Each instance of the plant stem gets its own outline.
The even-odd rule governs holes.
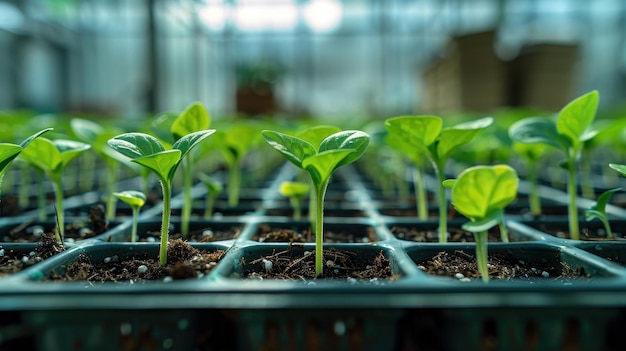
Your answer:
[[[576,161],[576,152],[572,151],[571,150],[569,158],[567,162],[568,166],[568,189],[569,201],[568,210],[570,238],[574,240],[579,240],[579,232],[578,215],[576,203],[577,191],[577,187],[575,167]]]
[[[443,243],[447,242],[447,201],[445,191],[445,187],[443,186],[444,176],[444,165],[440,162],[435,162],[435,167],[434,167],[438,181],[438,185],[439,215],[439,242]]]
[[[138,221],[139,207],[137,206],[133,206],[132,211],[132,221],[133,219],[131,234],[131,242],[135,243],[137,240],[137,233]]]
[[[46,218],[46,200],[44,182],[44,173],[42,169],[36,168],[38,175],[38,189],[37,193],[38,209],[38,216],[39,220],[44,221]]]
[[[418,219],[424,220],[428,219],[428,203],[426,191],[424,183],[424,173],[422,165],[416,165],[413,171],[413,181],[415,189],[416,204]]]
[[[301,207],[300,203],[301,201],[300,197],[296,196],[292,196],[290,199],[293,209],[293,219],[298,222],[301,218]]]
[[[161,234],[160,257],[160,265],[164,267],[167,263],[167,254],[168,234],[170,221],[171,211],[171,184],[165,180],[161,180],[162,189],[163,193],[163,208],[162,219]]]
[[[106,213],[106,217],[108,220],[112,220],[115,218],[116,210],[116,206],[117,198],[113,194],[116,190],[117,176],[118,166],[118,162],[113,159],[107,159],[107,184],[106,189],[107,195]]]
[[[229,206],[234,207],[238,205],[239,201],[239,192],[241,184],[241,166],[239,160],[236,160],[230,164],[229,171],[228,194],[228,202]]]
[[[189,231],[189,223],[191,214],[192,204],[191,188],[193,180],[192,163],[188,158],[182,159],[183,181],[183,196],[184,198],[182,207],[181,220],[181,233],[183,238],[187,238]]]
[[[483,282],[487,283],[489,280],[488,259],[487,252],[487,231],[482,231],[484,232],[474,233],[476,245],[475,252],[476,250],[476,257],[478,270],[481,275]]]
[[[507,243],[509,242],[509,238],[508,231],[506,227],[506,225],[503,215],[499,222],[499,226],[501,238],[501,240],[503,243]]]
[[[606,234],[608,239],[613,239],[614,237],[614,236],[611,229],[608,218],[605,215],[605,217],[601,219],[605,229]]]
[[[541,202],[539,194],[538,179],[538,169],[536,161],[530,161],[528,164],[528,179],[530,184],[529,201],[530,210],[533,217],[537,217],[541,215],[542,210],[541,206]]]
[[[216,196],[209,191],[211,190],[207,190],[207,192],[205,200],[205,206],[204,219],[209,219],[212,217],[214,201]]]
[[[315,231],[316,235],[315,264],[316,278],[323,275],[323,217],[324,199],[326,190],[329,180],[327,179],[315,187],[316,195],[316,205],[315,207],[316,211]]]
[[[28,164],[20,165],[20,178],[21,176],[20,183],[24,185],[19,188],[19,197],[18,202],[19,206],[23,208],[28,208],[29,202],[30,186],[25,186],[30,183],[30,172],[28,168]]]
[[[55,238],[58,243],[63,243],[64,239],[64,220],[63,197],[63,191],[61,179],[59,175],[58,179],[51,179],[54,188],[56,205],[57,225],[55,232]]]

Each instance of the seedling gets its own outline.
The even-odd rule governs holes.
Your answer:
[[[133,219],[131,235],[131,242],[137,242],[137,234],[138,218],[139,212],[141,208],[146,202],[146,198],[145,194],[139,191],[131,190],[120,192],[114,192],[112,195],[119,199],[123,201],[131,207],[132,211],[132,219]]]
[[[43,137],[31,141],[30,145],[22,152],[21,156],[36,167],[42,169],[53,184],[55,195],[57,218],[57,228],[55,232],[55,237],[58,243],[62,243],[64,239],[64,230],[63,185],[62,178],[63,172],[69,162],[85,151],[92,147],[88,144],[72,140],[58,139],[53,141]]]
[[[606,234],[607,238],[612,239],[614,238],[614,236],[609,223],[608,216],[606,213],[606,206],[612,195],[616,192],[621,190],[621,188],[615,188],[606,191],[599,196],[597,200],[590,208],[585,211],[585,218],[588,222],[594,219],[599,219],[603,224]]]
[[[438,194],[439,216],[439,242],[447,242],[447,200],[443,184],[445,167],[447,161],[458,148],[472,141],[479,132],[493,123],[493,118],[487,117],[446,128],[443,128],[443,120],[436,116],[403,116],[386,119],[385,124],[389,134],[388,138],[391,142],[407,152],[425,155],[430,161],[437,176],[439,185]]]
[[[204,218],[209,219],[212,217],[215,200],[219,194],[223,189],[223,184],[217,180],[201,172],[198,176],[200,180],[206,186],[207,192],[205,199],[205,207]]]
[[[166,150],[162,143],[153,136],[139,132],[121,134],[109,140],[108,143],[114,150],[130,158],[132,162],[138,163],[154,172],[160,181],[162,187],[163,197],[163,208],[161,234],[160,259],[160,264],[163,266],[167,264],[167,252],[168,234],[171,212],[171,191],[173,178],[178,167],[181,162],[198,143],[216,131],[214,130],[205,130],[188,134],[182,137],[172,145],[172,149]]]
[[[526,177],[530,185],[529,194],[529,205],[532,216],[537,217],[542,214],[541,201],[539,193],[538,175],[539,169],[539,162],[547,153],[549,146],[541,143],[530,144],[526,144],[518,142],[513,142],[513,147],[517,154],[525,161],[527,170]]]
[[[5,174],[8,168],[12,163],[32,141],[41,135],[53,129],[51,128],[47,128],[36,133],[32,135],[20,143],[19,145],[10,143],[0,143],[0,185]]]
[[[559,112],[556,122],[551,119],[539,117],[531,117],[523,119],[510,126],[509,134],[514,141],[525,143],[544,143],[555,147],[564,152],[566,159],[563,166],[567,169],[568,212],[570,237],[575,240],[579,239],[580,235],[576,202],[577,192],[576,167],[584,142],[596,136],[597,131],[590,129],[595,116],[598,104],[599,96],[598,91],[593,91],[574,100],[568,104]]]
[[[280,184],[279,193],[284,196],[288,197],[293,208],[293,219],[297,221],[301,220],[301,201],[304,196],[310,192],[310,188],[308,184],[300,182],[293,182],[285,181]]]
[[[364,153],[369,143],[369,135],[361,131],[352,130],[339,132],[331,135],[322,140],[318,148],[303,139],[278,132],[265,129],[262,134],[266,141],[289,161],[310,174],[315,193],[315,203],[316,218],[315,225],[316,239],[315,262],[315,277],[320,277],[323,273],[323,207],[325,193],[332,174],[338,167],[354,162]]]
[[[489,282],[489,276],[487,262],[487,230],[496,225],[500,225],[501,235],[503,242],[508,242],[508,237],[504,223],[504,208],[516,198],[519,179],[514,169],[507,165],[495,165],[493,166],[479,166],[471,167],[463,171],[456,180],[444,180],[444,186],[452,189],[452,203],[457,211],[467,217],[471,222],[464,224],[462,228],[474,234],[476,245],[476,256],[478,268],[484,282]]]

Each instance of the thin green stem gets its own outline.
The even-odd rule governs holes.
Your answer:
[[[499,222],[499,228],[501,237],[501,241],[504,243],[508,243],[509,241],[509,237],[508,232],[504,218],[505,217],[502,217]]]
[[[133,206],[132,209],[132,223],[131,238],[131,242],[135,243],[137,240],[137,234],[138,220],[139,210],[140,210],[139,206]]]
[[[189,224],[191,215],[192,205],[192,200],[191,189],[193,180],[193,176],[192,163],[188,158],[182,159],[183,181],[183,196],[184,198],[182,207],[181,220],[181,233],[183,238],[187,238],[189,231]]]
[[[489,280],[488,259],[487,250],[487,231],[482,231],[484,232],[474,233],[476,245],[475,249],[476,253],[476,257],[478,270],[481,275],[483,282],[487,283]]]
[[[538,169],[536,161],[529,161],[528,166],[528,179],[530,184],[529,201],[529,205],[531,212],[532,216],[536,217],[540,216],[542,212],[540,196],[539,197],[538,174]]]
[[[46,218],[46,197],[44,183],[44,173],[42,169],[36,168],[38,175],[38,188],[37,192],[38,210],[38,216],[39,220],[44,221]]]
[[[604,226],[607,238],[612,239],[614,238],[614,236],[612,232],[608,218],[607,218],[605,214],[604,218],[601,218],[601,220]]]
[[[424,171],[422,165],[416,165],[413,171],[413,181],[415,189],[416,201],[416,207],[417,211],[418,219],[424,220],[428,219],[428,203],[426,190],[424,182]]]
[[[64,239],[64,220],[63,197],[63,188],[60,175],[57,179],[52,179],[51,178],[55,194],[56,207],[57,221],[57,227],[55,231],[55,238],[58,243],[63,243]]]
[[[228,195],[228,202],[229,206],[234,207],[238,205],[239,201],[239,193],[241,185],[241,165],[238,159],[230,164],[229,169]]]
[[[293,209],[293,219],[298,222],[301,218],[301,200],[299,196],[292,196],[290,199]]]
[[[213,212],[213,208],[215,199],[215,195],[213,194],[209,191],[208,190],[205,199],[205,207],[204,218],[209,220],[212,216]]]
[[[445,191],[447,191],[443,185],[444,177],[444,168],[443,163],[437,162],[435,164],[435,170],[438,181],[438,185],[439,215],[439,242],[443,243],[447,242],[447,207],[448,205]]]
[[[116,190],[117,177],[118,167],[119,169],[118,162],[112,159],[113,160],[107,160],[107,177],[106,194],[107,198],[106,211],[106,216],[109,221],[115,219],[117,198],[113,194]]]
[[[325,180],[315,187],[316,199],[316,207],[315,205],[316,213],[315,229],[316,237],[316,250],[315,263],[316,277],[321,277],[323,274],[323,216],[324,200],[326,189],[328,184],[328,180]]]
[[[165,180],[161,180],[162,189],[163,193],[163,208],[162,219],[161,234],[160,257],[160,265],[164,267],[167,263],[167,254],[168,234],[170,221],[171,211],[171,184]]]
[[[577,192],[577,187],[575,167],[576,163],[576,152],[572,151],[568,160],[568,193],[569,199],[568,210],[569,224],[570,238],[574,240],[579,240],[579,235],[578,212],[576,204]]]

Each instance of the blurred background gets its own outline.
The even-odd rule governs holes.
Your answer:
[[[603,110],[619,109],[626,94],[626,1],[616,0],[291,0],[0,0],[0,110],[28,109],[39,113],[60,112],[137,118],[163,111],[182,111],[191,101],[202,101],[215,116],[236,114],[282,114],[288,116],[357,116],[383,118],[401,114],[424,113],[441,114],[463,112],[487,113],[504,106],[522,106],[557,112],[570,98],[592,89],[600,90]]]

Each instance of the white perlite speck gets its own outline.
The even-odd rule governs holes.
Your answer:
[[[455,278],[459,279],[463,279],[464,277],[465,276],[461,273],[456,273],[455,276]]]
[[[146,273],[148,271],[148,267],[145,265],[139,265],[137,269],[138,273],[143,274],[141,273]]]

